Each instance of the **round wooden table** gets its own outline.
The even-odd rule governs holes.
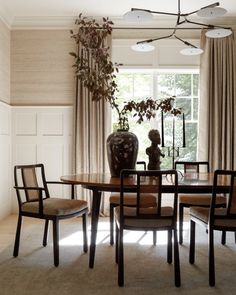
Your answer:
[[[96,245],[97,228],[98,224],[101,199],[101,193],[105,191],[114,192],[114,191],[119,192],[120,188],[120,177],[112,177],[108,174],[98,173],[93,173],[89,174],[84,173],[64,176],[61,176],[61,181],[77,185],[82,185],[82,187],[86,188],[92,191],[92,199],[91,222],[91,238],[89,258],[89,267],[93,269],[94,264]],[[178,193],[211,193],[213,184],[213,173],[188,173],[184,174],[180,172],[178,179]],[[171,190],[173,186],[171,179],[164,178],[163,181],[163,192],[167,193],[172,191]],[[222,185],[220,192],[227,192],[228,185],[227,187],[228,182],[226,178],[222,178],[220,181]],[[132,177],[128,177],[126,185],[127,187],[127,191],[131,191],[134,186],[134,181]],[[147,177],[147,185],[150,185],[150,182]]]

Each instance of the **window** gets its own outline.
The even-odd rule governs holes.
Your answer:
[[[119,89],[118,98],[119,103],[121,103],[132,99],[139,100],[149,97],[153,97],[159,99],[175,95],[176,97],[175,103],[177,107],[182,108],[185,115],[185,122],[186,148],[182,148],[183,138],[182,116],[176,117],[175,140],[176,146],[180,147],[178,159],[187,160],[196,160],[197,144],[198,111],[199,89],[199,75],[197,71],[190,70],[180,71],[175,70],[161,71],[137,71],[139,70],[131,71],[125,70],[120,72],[117,77],[117,81]],[[150,145],[150,141],[148,138],[148,133],[150,129],[157,129],[161,132],[160,114],[157,114],[156,118],[149,121],[145,121],[140,125],[135,123],[135,119],[130,116],[129,120],[130,126],[130,131],[136,134],[139,140],[139,152],[138,159],[148,161],[146,153],[146,148]],[[162,149],[165,155],[165,158],[161,159],[162,163],[161,166],[163,169],[168,168],[172,168],[172,157],[168,156],[168,148],[172,147],[173,138],[172,119],[170,115],[166,114],[164,117],[165,145]],[[114,110],[113,113],[113,125],[117,120],[117,116]]]

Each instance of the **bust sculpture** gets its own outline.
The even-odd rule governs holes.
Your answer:
[[[149,131],[148,136],[151,142],[151,146],[146,149],[146,153],[148,156],[149,157],[148,170],[160,170],[160,164],[161,164],[160,160],[160,156],[164,157],[165,156],[161,151],[161,150],[158,146],[161,142],[159,130],[153,129]]]

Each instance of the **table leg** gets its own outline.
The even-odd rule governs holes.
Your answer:
[[[91,221],[91,239],[90,246],[89,263],[89,267],[92,268],[94,267],[95,252],[96,248],[96,243],[97,229],[99,217],[100,208],[101,198],[101,192],[97,191],[98,190],[93,190],[92,204]]]

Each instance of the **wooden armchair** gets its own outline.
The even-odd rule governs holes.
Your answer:
[[[211,202],[211,194],[179,194],[179,243],[182,244],[183,242],[183,226],[184,212],[184,208],[188,208],[196,206],[207,207],[209,207]],[[205,172],[210,173],[209,164],[207,161],[176,161],[175,164],[175,169],[177,169],[181,167],[183,167],[184,173],[194,173]],[[222,195],[217,197],[216,202],[216,206],[219,207],[225,207],[226,205],[226,198]],[[222,243],[226,242],[225,241],[225,235],[223,232],[222,237]]]
[[[118,192],[114,192],[113,194],[112,192],[109,200],[110,204],[110,208],[109,212],[110,216],[110,245],[114,245],[114,208],[120,204],[120,193]],[[124,197],[124,203],[128,206],[136,206],[136,201],[135,194],[131,193],[126,193]],[[145,198],[142,198],[142,206],[145,207],[151,206],[156,204],[156,199],[153,195],[149,195]],[[144,161],[138,161],[137,164],[145,170],[146,170],[146,162]],[[156,235],[154,232],[154,245],[156,242]]]
[[[157,231],[168,231],[167,258],[167,263],[172,263],[172,233],[174,237],[174,260],[175,280],[175,284],[178,288],[181,284],[180,271],[178,242],[177,239],[177,213],[178,195],[177,191],[178,175],[175,170],[168,170],[164,171],[156,170],[145,171],[129,170],[123,170],[121,173],[120,198],[120,205],[115,208],[116,236],[116,262],[118,262],[118,286],[124,286],[124,249],[123,238],[124,230]],[[135,191],[136,207],[127,207],[124,201],[125,197],[126,180],[127,176],[131,176],[134,178],[135,186]],[[168,198],[171,198],[172,202],[172,206],[165,206],[164,204],[162,190],[162,178],[166,176],[170,176],[173,182],[173,193],[168,194]],[[156,196],[156,204],[144,208],[141,206],[142,202],[142,195],[152,194]]]
[[[34,165],[19,165],[14,167],[14,179],[16,192],[18,201],[19,211],[13,256],[17,257],[19,252],[20,236],[22,220],[22,216],[37,218],[45,220],[45,225],[43,239],[43,246],[47,246],[47,240],[49,220],[51,220],[53,224],[53,240],[54,262],[55,267],[59,265],[59,220],[78,216],[82,216],[83,222],[83,249],[86,253],[88,249],[87,238],[87,219],[88,207],[86,201],[80,200],[57,198],[51,198],[49,192],[48,187],[48,183],[65,184],[60,182],[46,181],[44,168],[44,164],[36,164]],[[74,189],[72,186],[72,194]]]
[[[210,208],[196,207],[190,207],[190,244],[189,261],[192,265],[195,261],[195,224],[197,223],[202,226],[208,231],[209,263],[209,285],[214,287],[215,283],[215,269],[214,246],[214,231],[217,230],[224,232],[229,231],[236,231],[236,171],[216,170],[214,174],[214,180],[212,196]],[[230,185],[227,204],[226,208],[218,208],[217,204],[218,186],[221,186],[225,181],[228,176],[228,182]]]

